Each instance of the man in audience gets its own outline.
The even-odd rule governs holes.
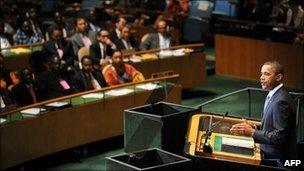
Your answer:
[[[11,37],[9,34],[5,33],[5,25],[3,21],[1,19],[0,21],[0,49],[10,47],[13,43],[12,35]]]
[[[74,65],[74,64],[76,57],[74,53],[73,48],[71,43],[67,41],[63,38],[61,29],[57,26],[53,26],[53,29],[52,27],[50,32],[51,36],[51,39],[43,44],[42,50],[46,58],[47,57],[59,57],[62,61],[66,62],[68,66]]]
[[[89,15],[87,16],[88,26],[89,30],[91,30],[95,32],[99,32],[101,29],[101,28],[97,20],[95,11],[96,10],[92,9],[89,11]]]
[[[43,42],[44,40],[44,35],[42,29],[42,25],[39,20],[38,22],[37,15],[37,13],[35,8],[31,7],[26,13],[26,18],[29,22],[32,29],[33,33],[39,37]]]
[[[10,70],[6,68],[5,69],[4,62],[4,57],[0,52],[0,76],[3,80],[4,78],[4,80],[8,86],[12,84],[13,83],[11,78],[10,76],[11,70]]]
[[[272,6],[270,16],[270,24],[273,24],[284,23],[286,20],[287,7],[284,6],[282,2],[284,1],[282,0],[272,0]]]
[[[48,28],[46,34],[46,40],[49,40],[50,38],[51,31],[54,26],[59,27],[62,33],[62,37],[66,39],[66,38],[71,37],[74,33],[72,26],[73,27],[70,23],[69,23],[63,20],[63,18],[62,14],[58,11],[57,10],[54,14],[54,19],[53,17],[54,23],[51,24]]]
[[[125,83],[130,82],[139,82],[144,80],[145,79],[141,72],[138,71],[131,65],[123,62],[122,52],[120,51],[116,51],[113,53],[112,60],[112,64],[109,64],[104,67],[102,71],[102,73],[106,82],[109,86]]]
[[[20,83],[16,85],[12,88],[12,92],[13,96],[17,103],[19,107],[25,106],[28,105],[35,103],[39,101],[39,97],[37,93],[37,88],[34,82],[33,76],[31,71],[30,70],[26,68],[27,69],[23,69],[19,72],[20,78]]]
[[[41,97],[41,100],[45,100],[54,98],[67,95],[71,93],[71,89],[68,76],[66,74],[62,74],[61,66],[62,64],[59,58],[57,57],[53,57],[55,58],[47,58],[43,60],[44,71],[43,71],[37,75],[37,79],[36,84],[38,89],[38,93]]]
[[[113,42],[120,38],[121,38],[121,33],[122,29],[126,26],[127,22],[125,18],[122,16],[118,16],[118,18],[116,20],[115,25],[115,29],[111,31],[113,32],[110,33],[110,38]]]
[[[42,41],[41,37],[33,32],[32,28],[28,20],[24,20],[22,23],[22,24],[21,28],[17,29],[16,33],[16,37],[15,42],[17,44],[30,44]]]
[[[7,89],[7,86],[5,81],[1,76],[0,74],[0,111],[2,111],[6,109],[8,107],[14,104],[15,104],[14,100],[11,94]]]
[[[265,101],[263,114],[262,121],[261,130],[257,130],[255,125],[251,124],[247,121],[233,125],[230,131],[235,134],[239,135],[243,135],[253,137],[254,141],[261,144],[261,151],[263,159],[268,159],[277,160],[279,166],[283,166],[285,162],[284,160],[291,160],[296,159],[297,155],[297,151],[296,120],[296,110],[294,100],[288,92],[283,85],[284,70],[281,64],[276,61],[271,61],[264,63],[261,69],[261,73],[260,80],[262,88],[269,91]]]
[[[287,12],[287,16],[285,25],[288,26],[292,26],[296,28],[297,29],[303,29],[304,17],[304,11],[300,5],[300,2],[296,0],[290,0],[289,2],[290,6]]]
[[[113,53],[113,52],[116,48],[115,44],[109,39],[109,33],[107,30],[103,29],[97,33],[97,42],[93,44],[92,45],[90,48],[90,57],[92,60],[94,67],[100,68],[100,65],[103,65],[109,62],[109,60],[111,57]]]
[[[87,56],[85,56],[81,59],[82,69],[74,75],[72,81],[71,79],[72,87],[74,92],[79,92],[91,90],[96,89],[101,89],[102,86],[103,88],[106,84],[102,76],[100,71],[94,71],[92,64],[92,60]]]
[[[157,27],[158,33],[153,33],[149,34],[147,38],[144,39],[140,46],[141,51],[142,50],[145,50],[159,48],[161,49],[168,48],[175,45],[175,40],[168,31],[166,21],[162,20],[161,20],[157,23]]]
[[[76,32],[71,38],[72,46],[73,44],[74,53],[77,57],[79,49],[82,47],[90,47],[91,45],[92,44],[96,42],[96,33],[88,29],[87,24],[84,18],[77,18],[75,22]]]
[[[124,51],[125,50],[131,50],[135,49],[134,50],[138,48],[137,45],[136,41],[131,35],[131,29],[127,26],[123,27],[123,28],[121,32],[121,37],[120,39],[116,39],[116,41],[114,42],[118,50]]]

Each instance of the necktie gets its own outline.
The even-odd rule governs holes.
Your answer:
[[[267,107],[269,104],[270,100],[270,96],[268,94],[265,100],[264,107],[264,114],[266,111]]]

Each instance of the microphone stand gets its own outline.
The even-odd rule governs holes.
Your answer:
[[[209,138],[211,135],[213,131],[213,129],[217,127],[224,119],[228,114],[228,112],[226,112],[220,120],[212,124],[212,122],[213,116],[210,117],[208,129],[206,130],[205,139],[202,149],[203,149],[203,152],[210,153],[210,155],[213,151],[212,146],[208,143],[207,143]]]

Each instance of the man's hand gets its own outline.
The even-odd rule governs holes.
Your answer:
[[[245,120],[241,123],[236,124],[231,127],[230,132],[235,135],[242,135],[249,136],[253,136],[256,126],[257,125],[255,125],[251,123],[246,120]]]

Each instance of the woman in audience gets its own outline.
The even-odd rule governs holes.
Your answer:
[[[141,72],[140,72],[137,70],[131,65],[123,62],[122,52],[120,51],[116,51],[113,53],[112,60],[112,64],[109,64],[103,68],[102,73],[106,82],[109,86],[125,83],[130,82],[137,82],[144,81],[145,79]]]

